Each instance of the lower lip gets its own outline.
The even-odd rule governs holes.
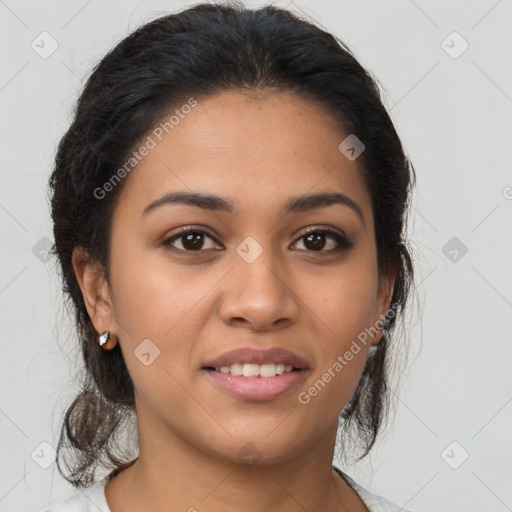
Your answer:
[[[306,370],[299,370],[285,373],[271,377],[251,377],[237,376],[211,370],[204,370],[214,381],[221,389],[238,398],[245,400],[261,401],[270,400],[278,398],[297,387],[305,377],[307,372]]]

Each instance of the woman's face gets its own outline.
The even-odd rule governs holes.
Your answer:
[[[112,317],[106,325],[94,318],[98,333],[108,328],[118,337],[135,389],[141,442],[150,440],[161,448],[178,440],[199,450],[233,460],[257,460],[274,464],[334,440],[338,417],[358,384],[370,346],[381,339],[375,328],[389,305],[392,281],[378,274],[371,199],[364,182],[359,159],[349,160],[337,147],[350,134],[341,132],[326,111],[291,94],[273,93],[258,98],[234,92],[224,92],[199,102],[170,129],[152,132],[153,146],[130,174],[113,216],[111,247],[111,282],[107,300],[111,301]],[[178,200],[151,204],[172,193],[218,197],[186,202]],[[339,194],[340,200],[329,203],[314,200],[316,194]],[[282,349],[295,355],[295,361],[286,353],[263,354],[270,349]],[[218,360],[236,349],[248,349],[230,359]],[[282,373],[285,362],[297,369]],[[276,376],[239,376],[239,372]],[[230,367],[217,372],[212,366]],[[373,336],[363,335],[372,327]],[[193,233],[179,234],[185,228]]]

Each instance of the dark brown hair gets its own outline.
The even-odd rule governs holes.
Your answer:
[[[385,271],[396,263],[398,269],[391,301],[395,314],[387,322],[387,335],[371,350],[360,382],[340,417],[340,431],[355,434],[365,456],[373,445],[388,408],[388,350],[398,317],[402,315],[413,279],[412,261],[404,239],[407,209],[415,175],[390,118],[381,101],[377,83],[339,39],[290,11],[270,6],[254,10],[232,2],[226,5],[199,4],[175,14],[163,16],[139,28],[114,47],[93,70],[77,102],[72,123],[58,145],[54,169],[49,182],[54,233],[53,254],[57,255],[62,270],[63,290],[73,309],[85,367],[81,391],[67,408],[57,449],[57,462],[60,473],[74,486],[84,488],[94,484],[97,465],[113,470],[110,477],[137,460],[129,454],[134,446],[133,435],[121,449],[118,438],[134,413],[134,387],[118,345],[107,353],[101,349],[73,269],[72,254],[76,246],[85,248],[91,259],[101,263],[109,280],[110,231],[113,211],[128,176],[109,193],[108,201],[99,199],[94,191],[107,182],[164,114],[192,97],[199,99],[229,89],[249,91],[278,90],[292,92],[320,106],[365,144],[365,149],[361,156],[364,175],[372,200],[379,271]],[[59,458],[64,458],[67,471],[60,465]]]

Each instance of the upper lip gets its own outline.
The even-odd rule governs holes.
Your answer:
[[[237,363],[254,364],[279,363],[292,366],[298,369],[307,369],[308,365],[306,361],[298,355],[288,350],[278,347],[267,349],[257,349],[246,347],[229,351],[205,363],[203,367],[217,368],[225,366],[230,366]]]

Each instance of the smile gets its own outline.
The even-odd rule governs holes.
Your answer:
[[[214,370],[221,373],[247,377],[259,377],[270,378],[275,376],[290,372],[294,369],[292,365],[286,365],[283,363],[272,363],[262,364],[236,363],[229,366],[223,366],[215,368]]]

